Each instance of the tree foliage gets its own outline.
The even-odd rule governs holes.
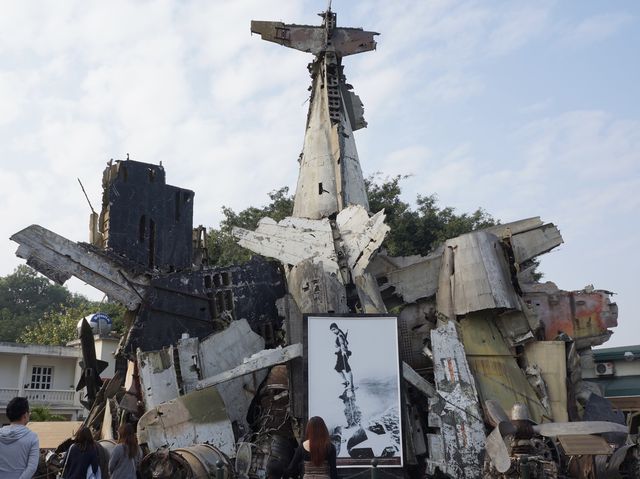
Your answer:
[[[30,408],[30,421],[35,422],[61,421],[66,421],[68,420],[65,416],[54,414],[45,406],[34,406]]]
[[[113,321],[112,331],[116,333],[123,333],[125,307],[115,303],[108,302],[102,303],[85,300],[74,306],[64,306],[57,310],[48,312],[36,323],[26,327],[24,331],[19,337],[17,341],[22,343],[35,344],[63,345],[77,338],[77,323],[85,316],[98,312],[106,313]]]
[[[125,309],[117,304],[93,302],[81,295],[71,293],[66,287],[55,284],[26,265],[20,265],[10,274],[0,278],[0,341],[40,344],[61,345],[77,338],[76,328],[77,322],[86,315],[100,311],[109,315],[114,321],[114,330],[122,329],[122,320]]]
[[[464,233],[496,224],[496,220],[480,207],[472,213],[457,214],[452,207],[439,208],[436,195],[418,196],[415,202],[415,208],[402,200],[400,182],[407,177],[399,175],[382,180],[377,176],[369,177],[365,182],[369,198],[371,213],[385,209],[386,223],[392,228],[382,246],[393,256],[403,256],[417,254],[427,254],[438,244],[445,240]],[[254,230],[262,217],[269,217],[278,221],[293,213],[293,197],[286,186],[270,193],[271,203],[260,208],[250,207],[238,213],[227,207],[222,208],[224,217],[218,229],[210,229],[208,235],[208,252],[212,264],[222,266],[247,261],[252,253],[237,244],[231,233],[233,226]]]
[[[433,194],[425,196],[418,195],[415,201],[416,205],[415,209],[400,199],[401,191],[400,182],[408,177],[400,175],[380,181],[377,176],[366,178],[365,183],[369,197],[370,211],[375,212],[385,209],[386,223],[391,227],[383,245],[391,256],[405,256],[418,254],[423,255],[427,254],[436,246],[448,239],[479,229],[495,225],[497,221],[481,207],[470,213],[457,214],[454,208],[448,207],[441,208],[437,204],[437,196]]]
[[[35,270],[25,265],[19,265],[13,273],[0,278],[0,340],[14,342],[26,327],[36,322],[46,314],[63,306],[70,306],[78,302],[79,296],[71,294],[67,289],[52,282],[46,278],[37,274]]]
[[[270,203],[262,207],[250,207],[237,213],[229,207],[223,206],[222,210],[224,217],[218,229],[212,228],[208,230],[207,246],[210,262],[214,265],[223,266],[242,263],[248,261],[253,253],[239,246],[231,233],[234,226],[252,230],[256,228],[259,220],[264,217],[269,217],[278,222],[293,213],[293,195],[289,195],[289,187],[283,187],[269,193]]]

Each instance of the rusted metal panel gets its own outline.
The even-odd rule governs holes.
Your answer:
[[[233,232],[241,245],[261,254],[276,258],[289,266],[296,266],[306,261],[311,261],[321,266],[321,270],[315,272],[309,271],[306,280],[316,280],[316,286],[327,286],[338,280],[354,282],[359,296],[361,308],[366,312],[377,313],[386,311],[376,281],[365,272],[371,258],[381,245],[389,228],[384,222],[384,215],[382,211],[370,218],[363,206],[353,205],[342,210],[337,216],[334,227],[327,219],[313,220],[289,217],[278,223],[268,219],[262,219],[255,233],[235,227]],[[299,295],[304,296],[305,288],[301,290],[292,285],[291,281],[298,281],[289,273],[290,290],[295,292],[294,297]],[[323,296],[329,297],[327,288],[313,288]],[[312,265],[301,266],[302,270],[315,269]],[[317,307],[317,297],[312,301]],[[301,310],[305,312],[305,307],[299,304]],[[313,309],[309,311],[322,311],[325,309]],[[335,298],[340,298],[343,294],[338,294]]]
[[[508,342],[511,347],[519,346],[534,341],[541,326],[535,315],[533,309],[523,301],[519,299],[522,311],[508,311],[496,315],[495,322],[503,337]]]
[[[336,219],[336,224],[341,236],[343,250],[347,258],[347,264],[355,276],[362,276],[371,258],[381,246],[384,239],[390,228],[384,223],[385,217],[383,210],[370,217],[366,209],[358,205],[354,205],[340,211]]]
[[[464,315],[470,312],[501,308],[519,310],[520,304],[511,282],[509,269],[500,243],[497,237],[485,232],[480,231],[460,236],[446,242],[446,247],[451,248],[453,253],[453,270],[452,291],[453,307],[455,315]]]
[[[201,389],[213,386],[217,386],[225,384],[235,379],[258,372],[279,364],[285,363],[291,360],[302,356],[302,345],[298,343],[282,348],[278,348],[261,351],[248,358],[240,365],[234,368],[204,379],[198,383],[197,388]],[[266,378],[266,371],[264,375]]]
[[[367,123],[364,118],[364,109],[363,104],[358,95],[351,91],[348,91],[346,86],[342,89],[343,101],[348,114],[349,123],[353,132],[367,126]]]
[[[541,217],[532,217],[508,223],[497,225],[484,229],[485,232],[493,234],[501,239],[510,237],[513,235],[532,230],[540,227],[544,224],[540,218]]]
[[[618,424],[605,421],[586,421],[584,422],[558,422],[546,423],[532,426],[533,431],[545,437],[556,437],[562,435],[578,435],[595,434],[618,433],[627,434],[627,426],[623,424]]]
[[[575,435],[569,436],[559,435],[558,440],[565,454],[569,456],[580,455],[611,455],[614,451],[604,438],[599,436],[587,435]]]
[[[251,20],[251,33],[261,34],[261,39],[306,52],[314,54],[318,54],[325,48],[325,32],[324,28],[318,26],[287,24],[280,22]]]
[[[430,383],[416,372],[411,366],[404,362],[402,364],[402,370],[403,378],[413,386],[424,394],[428,397],[433,398],[439,397],[436,388]]]
[[[453,299],[453,289],[452,285],[453,281],[454,265],[453,247],[446,245],[443,251],[443,257],[438,278],[438,287],[436,297],[436,308],[438,313],[443,317],[450,320],[454,320],[455,318]]]
[[[173,449],[205,443],[215,444],[217,448],[227,455],[233,457],[235,450],[235,440],[232,425],[226,413],[224,402],[215,388],[208,388],[203,390],[195,391],[148,409],[138,422],[138,439],[141,444],[146,444],[150,450],[154,451],[162,447]]]
[[[354,280],[358,296],[361,310],[365,313],[371,314],[378,313],[386,313],[387,311],[386,307],[383,301],[375,279],[371,274],[364,273],[364,274],[354,277]]]
[[[101,254],[84,245],[73,242],[38,225],[32,225],[11,236],[11,240],[20,244],[16,255],[27,260],[30,265],[46,276],[61,284],[72,276],[74,276],[105,293],[111,298],[122,303],[130,310],[136,309],[141,303],[149,282],[143,275],[133,274],[119,267],[120,265],[105,254]]]
[[[198,338],[183,337],[177,342],[178,360],[183,392],[187,393],[194,390],[200,377],[201,370],[199,352],[200,342]]]
[[[244,317],[255,332],[262,332],[268,329],[277,330],[283,321],[278,315],[276,301],[284,295],[286,290],[285,278],[279,266],[257,255],[246,264],[223,267],[207,267],[193,272],[181,272],[154,277],[149,292],[123,342],[123,351],[130,355],[137,347],[144,351],[160,349],[165,346],[176,344],[186,331],[190,336],[203,339],[213,333],[224,329],[234,320]]]
[[[576,342],[578,349],[601,344],[609,338],[611,333],[608,329],[617,326],[617,318],[618,314],[617,305],[610,301],[611,292],[589,288],[584,290],[571,292],[558,289],[554,283],[549,282],[542,284],[534,284],[526,285],[523,297],[533,308],[544,327],[544,335],[546,340],[553,340],[563,333],[573,338]]]
[[[353,134],[353,130],[366,126],[362,113],[362,104],[359,98],[350,91],[350,87],[346,84],[341,62],[342,56],[373,50],[376,44],[373,38],[377,33],[355,28],[336,28],[336,14],[329,9],[321,15],[324,21],[321,27],[301,25],[288,25],[281,22],[252,21],[250,31],[261,34],[262,39],[314,54],[316,58],[310,67],[313,81],[303,149],[295,197],[293,216],[314,219],[325,218],[351,205],[360,205],[368,210],[368,200]]]
[[[345,289],[338,275],[329,273],[324,270],[324,263],[317,264],[311,259],[294,266],[289,272],[288,279],[289,291],[297,303],[299,310],[303,313],[311,313],[315,311],[332,311],[338,313],[344,313],[349,312]]]
[[[464,348],[458,337],[454,322],[450,321],[445,325],[431,331],[431,337],[434,359],[434,376],[436,388],[442,399],[435,408],[439,415],[443,449],[441,470],[454,478],[482,478],[482,467],[484,456],[485,432],[474,379],[467,361]]]
[[[310,259],[316,262],[322,262],[324,269],[330,273],[337,273],[339,269],[333,230],[328,219],[312,220],[302,218],[288,217],[278,223],[268,218],[263,218],[254,232],[239,228],[234,228],[233,233],[240,245],[265,256],[277,259],[286,264],[294,266],[303,261]],[[381,245],[389,228],[384,222],[384,213],[380,212],[370,218],[366,210],[360,206],[350,206],[339,213],[336,219],[336,225],[342,245],[342,252],[345,256],[349,267],[356,276],[362,275],[371,257]]]
[[[574,333],[577,338],[598,335],[608,328],[617,327],[618,306],[610,302],[611,293],[599,290],[584,290],[573,292],[572,296],[575,306],[575,326]]]
[[[429,356],[430,351],[427,347],[428,352],[425,352],[425,344],[429,343],[430,336],[430,332],[436,325],[435,305],[433,301],[420,301],[420,302],[407,305],[400,313],[398,317],[400,348],[400,358],[421,374],[429,374],[432,366],[432,362]]]
[[[247,365],[242,365],[245,359],[263,350],[265,346],[265,340],[251,329],[248,323],[244,318],[231,323],[225,330],[211,335],[201,341],[198,353],[198,364],[200,380],[196,384],[196,389],[201,389],[205,383],[210,386],[217,384],[217,389],[226,407],[226,412],[231,422],[237,426],[237,433],[241,436],[248,432],[249,426],[245,418],[250,405],[259,386],[266,376],[266,372],[260,368],[249,370],[254,374],[242,375],[232,375],[228,372]],[[218,378],[225,375],[225,381],[212,381],[212,378]]]
[[[438,288],[438,276],[442,263],[442,249],[438,253],[424,257],[421,261],[387,273],[386,277],[387,281],[382,284],[382,288],[386,288],[391,287],[396,295],[400,296],[406,303],[412,303],[422,298],[426,298],[435,295]]]
[[[345,208],[352,205],[360,205],[369,212],[369,203],[355,141],[353,131],[366,126],[366,122],[363,117],[363,107],[359,97],[352,92],[345,92],[343,83],[341,104],[343,108],[340,116],[341,120],[340,124],[332,127],[337,133],[331,137],[338,140],[338,150],[340,155],[337,161],[337,168],[336,173],[339,180],[338,185],[340,193],[339,197],[340,207]],[[354,101],[358,101],[355,105],[358,109],[354,112]],[[354,126],[352,120],[356,122]]]
[[[542,378],[544,381],[549,398],[553,420],[557,422],[565,422],[569,420],[567,409],[567,382],[566,349],[565,342],[561,341],[537,341],[525,345],[525,356],[528,366],[536,365],[540,369]]]
[[[331,225],[327,219],[319,220],[312,220],[300,218],[288,217],[278,223],[268,218],[261,219],[256,230],[252,232],[242,228],[233,228],[233,234],[240,245],[264,256],[277,259],[283,263],[293,266],[307,259],[312,259],[316,262],[322,261],[325,269],[330,272],[337,273],[339,269],[333,239]]]
[[[555,225],[549,223],[532,230],[518,234],[514,234],[510,240],[515,260],[518,263],[522,263],[549,251],[563,243],[562,237],[559,231]]]
[[[312,89],[312,95],[309,110],[302,154],[300,158],[300,169],[296,189],[293,216],[314,219],[325,218],[339,211],[338,192],[339,185],[336,176],[336,166],[340,155],[337,131],[332,127],[326,90],[326,81],[320,65],[316,65]]]
[[[137,360],[140,380],[146,409],[151,409],[167,401],[174,399],[179,396],[179,386],[178,381],[173,363],[174,359],[174,347],[170,347],[157,351],[153,351],[143,352],[138,349]]]
[[[282,22],[262,21],[251,21],[251,32],[260,34],[262,39],[268,41],[316,55],[324,51],[327,47],[325,28],[316,26],[288,24]],[[345,56],[375,49],[376,43],[373,38],[379,33],[366,31],[359,28],[333,28],[330,38],[331,45],[340,56]]]
[[[519,402],[527,405],[534,421],[539,423],[545,420],[551,420],[551,414],[547,411],[529,382],[524,371],[520,368],[506,342],[495,325],[491,314],[474,313],[460,322],[461,336],[467,356],[468,361],[475,378],[481,400],[485,401],[491,399],[496,400],[504,410],[510,410],[515,403]]]

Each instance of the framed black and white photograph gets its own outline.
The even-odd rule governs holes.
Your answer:
[[[398,347],[397,318],[393,316],[347,315],[306,315],[307,338],[306,351],[308,374],[308,416],[320,416],[324,419],[337,451],[337,467],[370,466],[373,458],[377,459],[380,466],[402,467],[403,463],[399,351]]]

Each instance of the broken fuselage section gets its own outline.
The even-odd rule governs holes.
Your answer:
[[[345,79],[342,57],[375,49],[374,32],[337,27],[335,12],[322,12],[322,26],[291,25],[278,22],[252,22],[251,31],[272,42],[313,54],[311,95],[293,214],[279,223],[265,217],[254,231],[234,229],[238,243],[260,255],[243,265],[208,267],[202,227],[193,229],[194,192],[166,184],[163,167],[129,160],[109,163],[103,175],[102,213],[90,216],[90,243],[76,243],[34,224],[11,237],[20,244],[17,254],[42,273],[61,284],[74,275],[126,306],[128,323],[118,354],[129,361],[98,392],[85,424],[111,440],[121,419],[137,423],[139,440],[149,451],[141,466],[144,477],[201,477],[221,469],[226,476],[262,478],[269,459],[288,464],[308,413],[303,346],[303,313],[380,313],[397,310],[402,363],[405,470],[388,470],[389,475],[419,477],[441,474],[456,478],[513,477],[521,473],[525,459],[535,464],[532,477],[561,477],[570,454],[590,455],[583,447],[561,449],[558,423],[572,436],[620,432],[616,414],[584,415],[589,403],[600,397],[580,376],[579,357],[607,339],[618,318],[610,292],[589,288],[576,292],[561,291],[552,283],[537,283],[533,278],[536,258],[563,243],[557,226],[531,218],[470,233],[446,241],[427,256],[391,257],[378,252],[388,231],[383,212],[370,212],[353,132],[365,126],[362,103]],[[529,421],[506,412],[528,410]],[[606,420],[606,426],[579,421]]]

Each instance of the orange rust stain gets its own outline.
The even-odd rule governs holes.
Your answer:
[[[465,425],[466,424],[462,423],[460,425],[460,432],[462,439],[464,448],[465,446],[466,448],[468,444],[468,440]]]
[[[447,363],[449,374],[449,381],[454,383],[455,379],[455,367],[453,359],[447,359]]]

